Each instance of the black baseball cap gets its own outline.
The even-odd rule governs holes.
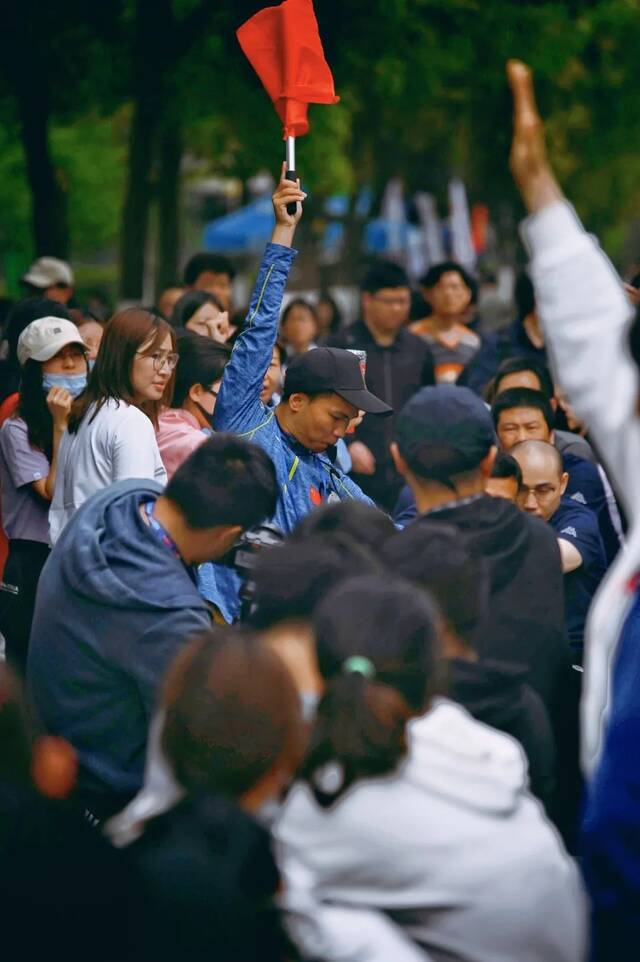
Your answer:
[[[287,368],[284,384],[284,399],[297,392],[310,394],[325,393],[335,393],[358,409],[370,414],[389,415],[393,413],[392,408],[367,390],[359,359],[354,353],[344,349],[320,347],[308,351],[296,357]]]
[[[417,392],[402,409],[396,422],[394,434],[400,453],[414,471],[421,476],[448,483],[452,476],[476,468],[496,442],[495,433],[490,412],[480,397],[467,388],[449,384],[443,384],[432,387],[426,387]]]

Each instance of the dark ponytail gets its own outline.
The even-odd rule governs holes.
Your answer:
[[[329,594],[314,615],[319,667],[326,684],[308,751],[300,771],[301,777],[308,782],[319,804],[324,807],[331,805],[353,784],[362,779],[390,774],[396,770],[407,751],[406,726],[411,717],[424,711],[437,684],[439,659],[435,609],[426,596],[418,593],[407,582],[375,576],[365,576],[350,580]]]

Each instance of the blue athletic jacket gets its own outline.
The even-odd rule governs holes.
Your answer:
[[[326,453],[318,454],[308,450],[280,428],[274,409],[267,408],[260,399],[265,374],[270,363],[277,336],[280,311],[289,271],[297,251],[269,242],[265,251],[254,290],[245,327],[236,342],[230,360],[225,369],[215,408],[214,427],[216,431],[233,433],[261,446],[270,456],[275,466],[281,495],[272,522],[287,533],[315,506],[329,500],[357,499],[369,503],[373,503],[348,476],[333,464]],[[226,618],[234,617],[237,611],[237,597],[231,597],[236,581],[229,578],[228,569],[222,570],[215,564],[201,567],[199,579],[200,590],[207,599],[218,605]]]

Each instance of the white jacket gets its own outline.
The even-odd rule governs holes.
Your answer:
[[[631,580],[640,568],[640,420],[636,408],[640,384],[637,369],[628,349],[628,331],[634,313],[615,270],[594,239],[586,233],[570,204],[558,201],[523,222],[522,234],[531,256],[531,271],[537,306],[556,377],[579,418],[585,422],[631,523],[625,546],[603,582],[590,611],[585,634],[585,671],[582,710],[583,740],[583,766],[588,776],[595,769],[602,746],[602,735],[611,696],[612,667],[619,635],[635,594]]]
[[[361,931],[359,953],[347,951],[353,937],[346,910],[376,911],[387,926],[393,923],[406,951],[420,949],[417,958],[468,962],[576,962],[584,958],[585,907],[577,871],[539,805],[526,790],[526,762],[517,742],[472,719],[463,708],[441,699],[427,714],[409,724],[409,752],[399,771],[389,776],[357,782],[329,809],[320,808],[306,784],[294,787],[275,830],[278,856],[285,883],[285,905],[292,914],[292,934],[310,957],[368,962],[378,957],[365,925]],[[339,909],[343,911],[343,925],[335,916],[325,923],[325,914]]]

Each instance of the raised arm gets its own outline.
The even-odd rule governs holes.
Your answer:
[[[268,368],[277,336],[280,310],[290,268],[296,253],[292,248],[294,233],[302,212],[301,204],[306,196],[297,184],[283,178],[287,166],[283,164],[281,179],[272,198],[276,220],[271,242],[267,245],[253,293],[245,326],[237,340],[230,360],[225,369],[215,409],[214,426],[218,431],[247,432],[259,425],[266,415],[266,410],[260,399],[265,374]],[[287,214],[287,204],[297,202],[296,215]]]
[[[588,235],[560,189],[546,155],[543,126],[536,107],[530,70],[523,63],[510,62],[507,69],[514,100],[514,131],[511,158],[511,169],[530,214],[521,231],[531,256],[531,273],[536,295],[536,302],[556,376],[579,418],[585,422],[631,517],[637,514],[637,466],[640,453],[640,421],[637,416],[638,372],[628,350],[628,332],[633,311],[617,273],[592,236]]]

